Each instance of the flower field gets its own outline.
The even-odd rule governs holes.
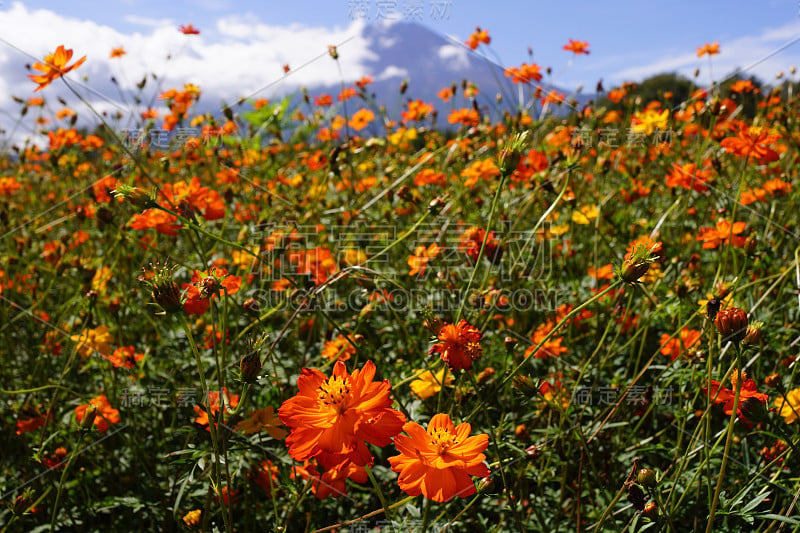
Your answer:
[[[43,131],[44,144],[17,144],[0,154],[0,394],[2,437],[0,531],[423,531],[788,531],[798,527],[800,379],[796,374],[800,272],[797,212],[800,103],[791,84],[758,87],[743,79],[724,88],[695,86],[685,101],[666,90],[648,101],[628,82],[581,105],[547,85],[548,69],[534,63],[508,67],[499,82],[531,103],[512,111],[478,105],[476,95],[498,90],[465,83],[443,87],[436,102],[408,98],[399,86],[397,116],[370,96],[370,77],[342,85],[340,94],[299,94],[281,101],[245,97],[213,114],[196,112],[203,88],[190,84],[156,89],[147,77],[139,85],[138,102],[156,102],[125,117],[99,113],[74,79],[90,61],[67,43],[31,66],[31,94],[18,97],[19,117]],[[491,43],[489,31],[478,29],[465,44],[473,50]],[[590,51],[588,42],[569,40],[562,53],[577,57]],[[717,43],[698,48],[698,57],[721,53]],[[69,99],[48,96],[57,87],[69,90]],[[338,61],[340,51],[331,46],[324,61]],[[200,32],[190,24],[180,29],[188,38]],[[78,115],[98,125],[79,128]]]

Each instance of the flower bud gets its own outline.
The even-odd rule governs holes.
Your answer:
[[[262,369],[262,365],[260,357],[258,353],[254,351],[244,356],[240,361],[241,380],[247,383],[252,383],[256,381]]]
[[[712,298],[707,301],[706,306],[706,312],[709,319],[715,320],[719,311],[721,303],[720,299],[716,298]]]
[[[92,426],[97,415],[97,409],[95,405],[90,405],[84,412],[83,417],[79,423],[79,427],[82,429],[90,429]]]
[[[659,515],[659,511],[657,506],[655,502],[651,501],[645,504],[642,513],[644,516],[652,520],[658,519]]]
[[[714,321],[715,326],[723,337],[723,340],[729,340],[738,344],[744,339],[747,332],[748,324],[748,317],[746,312],[737,308],[731,308],[720,311],[717,315]]]
[[[647,488],[654,488],[657,484],[656,475],[654,471],[647,468],[643,468],[638,471],[637,476],[637,481],[643,486]]]
[[[772,388],[780,388],[782,385],[782,381],[780,376],[777,372],[769,375],[764,379],[764,383],[767,387]]]
[[[759,321],[751,324],[747,327],[746,334],[743,340],[744,343],[750,345],[756,345],[760,343],[762,339],[763,323]]]
[[[433,335],[438,337],[439,333],[444,326],[444,323],[440,317],[434,315],[430,315],[424,319],[423,324]]]
[[[755,255],[758,249],[758,239],[756,235],[751,235],[746,238],[744,249],[748,255]]]
[[[754,397],[748,397],[742,404],[740,410],[742,418],[748,422],[757,423],[766,422],[768,419],[767,411],[763,402]]]
[[[243,303],[243,307],[246,312],[251,315],[257,316],[260,311],[260,305],[258,301],[253,298],[247,298]]]
[[[16,515],[22,515],[30,508],[33,503],[33,499],[34,493],[33,489],[28,488],[20,495],[15,499],[13,507],[13,513]]]
[[[526,395],[534,395],[538,393],[538,388],[530,377],[521,375],[516,375],[512,380],[512,386],[522,393]]]
[[[494,483],[491,477],[487,476],[488,477],[483,478],[478,482],[477,489],[478,493],[484,493],[489,491],[493,488]]]
[[[510,352],[515,348],[518,343],[517,339],[516,339],[512,337],[508,336],[504,338],[504,345],[507,351]]]
[[[649,271],[650,263],[646,262],[635,262],[631,260],[625,260],[623,263],[620,275],[623,280],[627,283],[634,283],[637,281]]]

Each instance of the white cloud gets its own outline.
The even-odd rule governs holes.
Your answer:
[[[443,45],[438,50],[438,55],[440,59],[447,61],[450,69],[456,71],[469,67],[468,49],[462,46],[448,45]]]
[[[131,24],[143,26],[148,27],[162,27],[166,25],[171,25],[172,23],[170,19],[159,19],[146,17],[142,17],[137,15],[127,15],[122,19]]]
[[[409,75],[408,70],[394,66],[387,66],[381,73],[376,76],[376,80],[381,81],[387,79],[395,78],[408,77]]]
[[[0,13],[3,18],[3,39],[18,49],[0,46],[0,79],[4,80],[2,94],[30,98],[36,86],[27,77],[25,65],[41,59],[61,44],[74,51],[73,61],[87,55],[86,63],[66,77],[92,101],[120,102],[119,90],[109,80],[114,76],[127,101],[131,103],[138,82],[147,76],[149,80],[142,96],[146,103],[166,89],[192,83],[199,85],[202,91],[201,104],[212,107],[248,96],[272,98],[284,92],[297,90],[301,86],[313,87],[340,83],[342,76],[336,62],[328,56],[328,45],[337,45],[340,53],[339,65],[347,83],[370,73],[367,63],[376,57],[369,49],[370,44],[363,35],[364,21],[357,20],[344,28],[309,27],[300,25],[274,26],[260,23],[255,15],[224,17],[218,20],[215,27],[198,35],[183,35],[170,19],[153,19],[129,15],[124,20],[144,28],[144,32],[125,33],[104,25],[57,14],[45,9],[32,9],[18,1]],[[90,114],[60,83],[55,83],[41,94],[54,104],[57,96],[64,96],[79,114],[88,118]],[[19,111],[7,97],[0,101],[0,108],[11,114]],[[123,58],[109,59],[111,48],[123,46],[127,53]],[[285,63],[292,69],[287,75],[282,71]],[[152,73],[158,77],[157,83],[151,78]],[[129,107],[131,115],[138,110]]]

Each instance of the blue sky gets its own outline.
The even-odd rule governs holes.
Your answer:
[[[674,59],[693,55],[698,45],[718,40],[723,53],[714,60],[720,64],[718,75],[735,66],[746,67],[790,39],[764,39],[771,33],[783,28],[787,37],[800,35],[800,8],[796,0],[697,1],[675,0],[665,2],[620,0],[555,2],[532,1],[404,0],[301,0],[283,2],[216,0],[121,0],[109,2],[52,0],[20,2],[27,10],[46,9],[62,16],[91,21],[127,34],[148,32],[147,22],[170,21],[174,24],[193,23],[203,31],[203,39],[210,41],[221,38],[215,27],[220,19],[234,17],[271,26],[347,29],[357,18],[370,22],[383,18],[412,18],[438,32],[464,41],[477,24],[487,29],[492,37],[491,56],[496,57],[506,66],[528,61],[527,48],[532,46],[535,61],[556,71],[565,85],[594,84],[600,76],[611,82],[649,72],[659,64],[685,71],[694,69]],[[571,55],[559,49],[570,38],[590,41],[592,54],[581,57],[568,66]],[[790,47],[767,65],[788,68],[800,55],[800,43]],[[754,69],[757,74],[772,76],[775,72],[763,67]],[[5,0],[0,9],[7,9],[15,3]],[[416,6],[415,18],[404,14]],[[754,52],[742,55],[742,45]],[[695,60],[696,66],[705,67],[706,62]],[[57,38],[58,32],[49,31],[51,38]],[[322,48],[329,43],[321,42],[317,45]]]
[[[156,73],[165,88],[196,82],[210,99],[231,101],[255,91],[269,99],[282,89],[336,83],[342,78],[336,65],[326,57],[327,45],[346,42],[340,63],[347,82],[372,73],[365,69],[371,52],[363,35],[364,25],[389,19],[413,20],[452,40],[459,48],[478,24],[489,31],[493,42],[477,51],[507,67],[531,61],[526,50],[531,46],[535,63],[553,68],[554,77],[548,81],[569,91],[582,84],[589,93],[601,77],[607,89],[623,81],[637,81],[659,72],[674,71],[690,76],[699,67],[699,85],[718,79],[740,67],[770,83],[779,70],[789,75],[790,66],[800,65],[800,7],[797,0],[754,0],[639,2],[617,0],[556,2],[487,0],[300,0],[284,2],[217,0],[186,0],[38,1],[0,0],[0,126],[18,111],[8,95],[34,96],[24,67],[63,44],[90,59],[69,78],[81,79],[92,103],[100,110],[121,109],[117,88],[108,82],[113,75],[123,90],[133,90],[135,83],[148,73]],[[576,57],[560,48],[571,38],[590,42],[591,55]],[[695,57],[698,45],[718,40],[722,52],[711,60]],[[176,30],[178,25],[190,23],[202,30],[199,36],[185,36]],[[124,46],[128,54],[120,59],[109,59],[111,47]],[[290,77],[283,74],[284,63],[293,67]],[[408,9],[416,7],[415,16],[407,15]]]

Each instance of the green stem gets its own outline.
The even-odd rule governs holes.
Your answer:
[[[373,474],[371,468],[367,465],[365,469],[370,480],[372,484],[375,489],[382,506],[387,519],[391,520],[390,508],[388,505],[384,495],[379,484]],[[394,529],[392,526],[392,530]]]
[[[741,348],[737,342],[736,347],[736,365],[738,373],[733,407],[728,426],[724,451],[717,484],[712,500],[706,531],[706,533],[711,533],[718,501],[722,486],[729,457],[733,434],[740,398],[742,383]]]

